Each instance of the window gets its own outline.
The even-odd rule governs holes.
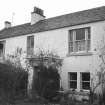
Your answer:
[[[68,74],[69,80],[68,78],[69,82],[68,80],[69,84],[69,88],[74,89],[78,88],[77,87],[77,73],[75,72],[69,72]]]
[[[90,27],[86,27],[88,28],[83,28],[71,30],[69,32],[69,53],[74,52],[85,51],[89,51],[90,49]]]
[[[34,53],[34,36],[28,36],[27,39],[27,55],[33,55]]]
[[[5,51],[5,41],[0,41],[0,57],[1,59],[4,55]]]
[[[84,73],[81,73],[81,89],[89,90],[90,88],[90,73],[88,72]]]

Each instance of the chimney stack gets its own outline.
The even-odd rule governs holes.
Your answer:
[[[34,11],[32,12],[31,13],[31,25],[32,25],[38,22],[39,21],[44,19],[45,18],[43,10],[37,7],[34,7]]]
[[[5,21],[4,25],[5,23],[5,28],[10,28],[11,27],[11,23],[12,22],[6,21]]]

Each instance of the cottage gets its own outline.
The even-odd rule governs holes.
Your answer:
[[[27,56],[29,57],[38,51],[38,49],[50,50],[56,52],[63,60],[63,64],[61,70],[61,84],[64,89],[64,90],[75,89],[78,91],[87,91],[89,90],[91,85],[91,81],[90,81],[93,74],[99,67],[99,62],[98,51],[100,46],[102,46],[105,38],[105,6],[101,7],[100,7],[82,11],[77,12],[60,16],[55,17],[46,19],[44,15],[44,11],[38,8],[36,6],[31,14],[31,22],[29,23],[24,24],[15,26],[11,26],[11,23],[7,21],[5,23],[5,28],[0,31],[0,60],[2,61],[4,56],[6,57],[7,54],[10,54],[14,52],[17,47],[22,48],[24,52],[26,52]]]

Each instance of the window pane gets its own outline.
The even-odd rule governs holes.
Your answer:
[[[3,43],[0,43],[0,57],[4,56],[3,55]]]
[[[77,82],[75,81],[70,81],[70,88],[76,89],[77,87]]]
[[[81,40],[77,41],[75,41],[75,46],[76,52],[80,51],[84,51],[85,49],[85,42],[87,41],[83,40],[79,41]]]
[[[0,49],[3,49],[3,44],[0,43]]]
[[[90,82],[82,82],[82,89],[88,89],[86,90],[90,89]]]
[[[34,36],[28,36],[27,39],[27,47],[33,48],[34,46]]]
[[[77,80],[77,73],[73,72],[74,73],[70,73],[70,80]]]
[[[73,42],[70,42],[69,45],[71,47],[73,47]]]
[[[82,73],[82,81],[90,81],[90,73]]]
[[[88,39],[90,39],[90,28],[88,28]]]
[[[77,29],[76,32],[76,40],[81,40],[85,39],[85,29]]]
[[[71,88],[76,89],[77,87],[77,72],[70,72],[69,75],[69,88]]]
[[[86,90],[90,89],[90,73],[88,71],[87,73],[85,72],[83,73],[81,73],[81,88],[84,89],[88,89]]]
[[[70,49],[70,52],[73,52],[73,47],[68,48]]]
[[[73,42],[69,42],[69,52],[73,52]]]
[[[73,41],[73,30],[71,30],[70,33],[70,41]]]
[[[34,46],[34,36],[32,36],[30,40],[30,45],[31,43],[30,47],[33,48]]]
[[[27,55],[33,55],[34,53],[34,36],[27,36]]]
[[[87,51],[91,50],[90,49],[90,40],[87,40]]]

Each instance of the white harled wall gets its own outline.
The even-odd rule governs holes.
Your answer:
[[[17,47],[22,48],[23,51],[26,51],[26,45],[27,45],[26,41],[27,37],[25,36],[21,36],[19,37],[15,37],[6,39],[5,51],[5,55],[10,54],[15,52]]]
[[[102,43],[103,44],[101,40],[103,40],[105,35],[105,22],[103,21],[100,22],[92,23],[81,25],[74,26],[66,28],[64,28],[53,30],[37,33],[29,34],[35,36],[34,39],[35,50],[33,51],[37,52],[39,48],[48,51],[46,50],[50,50],[56,53],[62,57],[64,59],[62,69],[61,75],[62,81],[62,85],[65,90],[69,89],[68,88],[68,72],[74,72],[74,71],[78,72],[78,80],[77,89],[79,92],[80,88],[80,72],[93,72],[98,68],[99,64],[98,55],[97,51],[99,45],[102,46],[100,43]],[[68,54],[68,31],[72,29],[80,28],[84,28],[82,27],[90,27],[91,29],[91,51],[92,55],[84,56],[67,56]],[[5,55],[11,53],[13,53],[15,51],[16,47],[19,47],[23,49],[23,51],[26,51],[27,47],[27,36],[29,36],[30,35],[25,35],[23,36],[15,37],[4,39],[6,40],[5,51]]]

